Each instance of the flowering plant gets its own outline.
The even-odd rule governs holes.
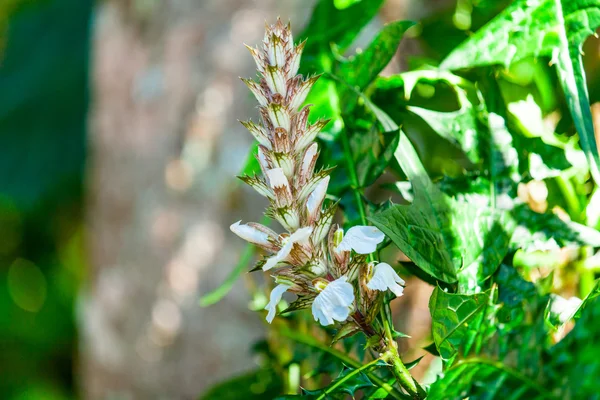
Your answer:
[[[600,355],[597,344],[587,349],[584,341],[600,333],[591,323],[600,312],[594,248],[600,247],[598,192],[595,188],[599,159],[593,135],[589,136],[589,106],[574,52],[585,36],[563,26],[563,43],[535,49],[536,37],[511,37],[508,51],[490,45],[507,30],[554,32],[556,13],[567,11],[548,2],[517,1],[448,55],[437,68],[423,68],[385,78],[378,75],[391,60],[406,30],[415,24],[401,20],[387,24],[368,47],[347,59],[340,55],[381,6],[380,0],[338,7],[334,1],[320,0],[300,43],[294,43],[290,26],[279,21],[267,27],[262,47],[249,47],[259,73],[258,81],[243,79],[259,103],[260,122],[242,122],[256,140],[254,173],[239,177],[270,202],[265,215],[285,229],[281,234],[260,223],[236,221],[230,230],[264,252],[252,271],[266,271],[274,286],[261,306],[274,334],[266,346],[271,388],[265,383],[263,393],[288,393],[285,397],[343,398],[362,392],[363,398],[426,399],[493,398],[592,398],[597,395],[590,377],[571,376],[567,383],[563,374],[576,363],[600,374],[600,363],[585,357],[585,350]],[[567,103],[582,146],[576,146],[577,135],[558,135],[544,124],[544,111],[533,95],[517,100],[502,67],[530,57],[549,57],[557,65],[567,99],[579,99]],[[413,377],[410,371],[423,357],[407,363],[399,354],[397,339],[408,336],[395,330],[392,307],[410,284],[429,285],[431,325],[426,381]],[[423,123],[443,139],[444,163],[436,167],[431,160],[426,167],[397,121],[402,121],[406,130]],[[369,201],[364,191],[377,181],[402,203]],[[567,15],[571,23],[584,14],[600,26],[600,18],[576,1]],[[432,89],[457,107],[448,112],[430,96]],[[530,16],[542,11],[549,13],[544,20],[512,18],[516,13]],[[295,354],[296,347],[306,346],[318,354]],[[324,15],[337,22],[336,27],[322,28]],[[429,131],[417,129],[410,139],[422,140]],[[311,105],[328,119],[314,119]],[[320,375],[330,376],[324,388],[318,386]],[[286,292],[296,295],[289,304],[283,299]],[[392,261],[394,255],[404,257],[402,263]],[[456,161],[446,155],[455,151]],[[392,242],[401,253],[393,253]]]

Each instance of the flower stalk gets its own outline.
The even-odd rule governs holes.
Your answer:
[[[302,106],[318,76],[305,78],[297,74],[304,43],[294,45],[290,27],[279,20],[274,25],[267,26],[261,49],[247,46],[256,63],[259,74],[259,80],[242,79],[259,102],[260,122],[242,122],[259,143],[256,156],[261,170],[260,175],[239,177],[271,203],[264,214],[278,222],[286,231],[280,234],[261,224],[237,222],[231,225],[232,232],[263,250],[265,255],[254,268],[269,272],[277,284],[271,293],[267,307],[267,321],[271,324],[277,313],[277,306],[285,292],[297,294],[297,300],[291,303],[287,311],[311,307],[314,319],[324,326],[340,324],[340,332],[351,334],[362,331],[366,336],[376,338],[376,348],[389,363],[401,386],[416,399],[424,399],[424,391],[412,378],[400,359],[387,322],[377,323],[376,319],[382,306],[383,292],[390,290],[397,296],[402,295],[404,282],[388,264],[375,262],[372,255],[385,237],[376,227],[368,226],[350,146],[345,131],[342,138],[350,173],[351,184],[357,200],[363,226],[355,226],[345,232],[332,222],[337,205],[326,198],[330,169],[315,170],[320,148],[314,139],[328,121],[323,119],[309,124],[310,105]]]

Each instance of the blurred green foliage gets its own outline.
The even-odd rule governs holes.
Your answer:
[[[0,288],[0,399],[43,400],[74,398],[74,362],[77,351],[74,308],[77,291],[85,272],[82,231],[82,182],[85,157],[85,132],[88,101],[88,59],[92,2],[87,0],[0,1],[0,31],[2,46],[0,55]]]

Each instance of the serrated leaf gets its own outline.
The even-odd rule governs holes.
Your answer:
[[[385,25],[375,38],[364,51],[356,54],[339,64],[336,74],[349,84],[355,86],[360,90],[366,88],[388,64],[394,56],[406,30],[415,25],[413,21],[395,21]]]
[[[470,295],[454,294],[445,292],[438,287],[435,288],[431,296],[429,306],[432,317],[432,328],[433,338],[437,348],[442,358],[447,360],[454,356],[458,350],[463,345],[469,330],[469,325],[479,318],[483,318],[483,312],[486,306],[490,294],[486,292]]]
[[[345,368],[333,382],[325,388],[313,391],[306,391],[307,394],[315,396],[317,400],[322,400],[328,398],[333,394],[337,394],[344,393],[350,395],[353,399],[355,394],[358,390],[375,387],[373,383],[365,373],[378,367],[385,367],[388,365],[380,359],[376,359],[358,368]]]
[[[419,364],[419,363],[424,356],[422,356],[414,360],[409,362],[405,362],[404,364],[407,369],[410,370]]]
[[[521,400],[554,398],[541,386],[530,380],[520,380],[514,376],[520,376],[519,371],[514,371],[498,362],[485,359],[473,359],[460,363],[446,371],[443,377],[432,384],[429,393],[429,398],[438,399],[458,400],[467,398],[506,399]]]
[[[524,58],[543,56],[552,57],[552,62],[556,64],[560,82],[570,111],[580,138],[581,144],[590,165],[590,170],[596,182],[600,182],[600,158],[595,138],[589,101],[580,51],[583,42],[600,24],[600,0],[516,0],[490,22],[455,49],[441,64],[441,68],[450,70],[479,66],[501,64],[507,66]]]
[[[362,135],[354,135],[351,139],[352,153],[355,158],[356,173],[361,187],[367,187],[373,184],[383,173],[393,156],[398,143],[399,137],[395,132],[382,132],[374,127],[366,133]]]
[[[421,191],[417,191],[413,205],[396,205],[385,211],[375,215],[371,220],[383,232],[418,266],[430,275],[446,283],[453,283],[459,280],[464,290],[475,291],[478,284],[493,273],[506,254],[510,236],[505,229],[510,223],[505,214],[495,212],[487,207],[474,207],[466,203],[460,203],[446,197],[432,186],[425,197]]]
[[[430,110],[419,107],[408,106],[407,109],[420,117],[439,135],[452,143],[462,150],[473,164],[477,164],[481,162],[481,149],[480,136],[477,132],[482,128],[478,120],[478,114],[482,110],[477,110],[474,106],[468,99],[466,94],[461,88],[455,87],[461,109],[451,112],[443,112]]]
[[[557,247],[563,247],[569,245],[587,245],[596,247],[600,246],[600,232],[592,228],[570,221],[564,221],[555,214],[549,212],[541,214],[533,211],[526,205],[522,204],[515,207],[510,213],[512,218],[518,226],[515,230],[511,240],[511,249],[522,248],[526,250],[536,250],[543,246],[547,247],[550,240],[554,242]]]
[[[357,324],[352,321],[350,321],[343,324],[338,330],[332,340],[332,345],[338,341],[342,339],[347,338],[361,331],[361,328]]]
[[[363,98],[366,104],[373,112],[384,128],[389,131],[398,131],[399,141],[394,156],[411,182],[416,198],[411,206],[395,205],[369,219],[392,240],[417,266],[436,279],[448,283],[455,283],[464,267],[464,272],[460,283],[466,289],[476,291],[478,284],[493,273],[506,253],[510,235],[504,231],[503,224],[498,223],[498,219],[503,219],[504,215],[485,208],[474,208],[467,205],[454,202],[446,197],[433,185],[412,145],[406,136],[389,116],[367,99]]]
[[[442,69],[456,69],[496,64],[508,65],[529,57],[550,56],[560,48],[562,38],[572,45],[579,46],[585,38],[592,34],[595,28],[600,25],[600,2],[596,0],[576,0],[570,1],[548,0],[516,0],[491,21],[452,51],[441,64]]]
[[[451,86],[461,87],[464,86],[472,86],[472,84],[463,78],[446,71],[434,69],[424,69],[422,70],[410,71],[399,74],[392,75],[388,77],[378,77],[376,80],[374,85],[376,90],[389,90],[403,88],[404,93],[404,97],[406,100],[410,99],[412,93],[417,83],[422,81],[428,83],[436,83],[443,82]]]
[[[345,50],[355,39],[364,26],[376,15],[384,0],[373,0],[356,2],[348,7],[336,7],[334,0],[320,0],[314,8],[309,21],[306,27],[300,35],[299,39],[308,39],[304,53],[306,57],[310,57],[321,52],[325,48],[329,50],[332,43],[335,43],[340,51]]]

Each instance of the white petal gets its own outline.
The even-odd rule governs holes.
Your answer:
[[[306,227],[296,230],[291,236],[290,234],[289,241],[290,241],[294,243],[299,243],[303,244],[306,243],[312,233],[313,229],[312,227]]]
[[[273,256],[269,258],[263,267],[264,271],[268,270],[272,268],[279,262],[285,260],[291,251],[294,243],[298,243],[303,244],[307,241],[312,233],[313,227],[305,227],[299,229],[288,237],[281,249]]]
[[[244,224],[240,224],[241,220],[230,226],[230,230],[237,235],[243,239],[251,243],[262,245],[269,245],[268,238],[269,237],[266,233],[259,230],[251,226]]]
[[[314,143],[308,147],[304,154],[300,169],[300,177],[305,181],[309,180],[310,176],[313,171],[317,153],[318,151],[318,147],[317,143]]]
[[[337,321],[345,321],[348,317],[354,301],[354,290],[351,284],[347,282],[347,278],[343,276],[328,284],[325,288],[315,299],[312,305],[312,312],[315,320],[317,320],[324,326],[330,325]]]
[[[306,206],[310,215],[314,215],[314,214],[321,205],[326,194],[328,185],[330,177],[328,176],[320,182],[309,196],[307,201]]]
[[[263,151],[261,147],[259,145],[257,155],[258,155],[258,159],[259,163],[265,174],[266,174],[266,171],[270,168],[269,163],[269,162]]]
[[[271,188],[282,187],[289,187],[288,180],[284,173],[282,168],[275,168],[265,171]]]
[[[397,297],[402,296],[404,288],[399,285],[404,285],[405,281],[401,278],[398,275],[390,265],[386,263],[379,263],[374,268],[374,272],[371,280],[367,283],[367,287],[372,290],[384,291],[390,289]]]
[[[285,284],[280,284],[271,291],[269,303],[266,305],[264,309],[269,311],[268,312],[266,319],[268,323],[271,323],[275,316],[277,306],[281,299],[283,294],[292,286]]]
[[[379,229],[373,226],[354,226],[347,231],[336,251],[350,251],[350,248],[359,254],[369,254],[375,251],[378,244],[382,242],[385,236]]]

